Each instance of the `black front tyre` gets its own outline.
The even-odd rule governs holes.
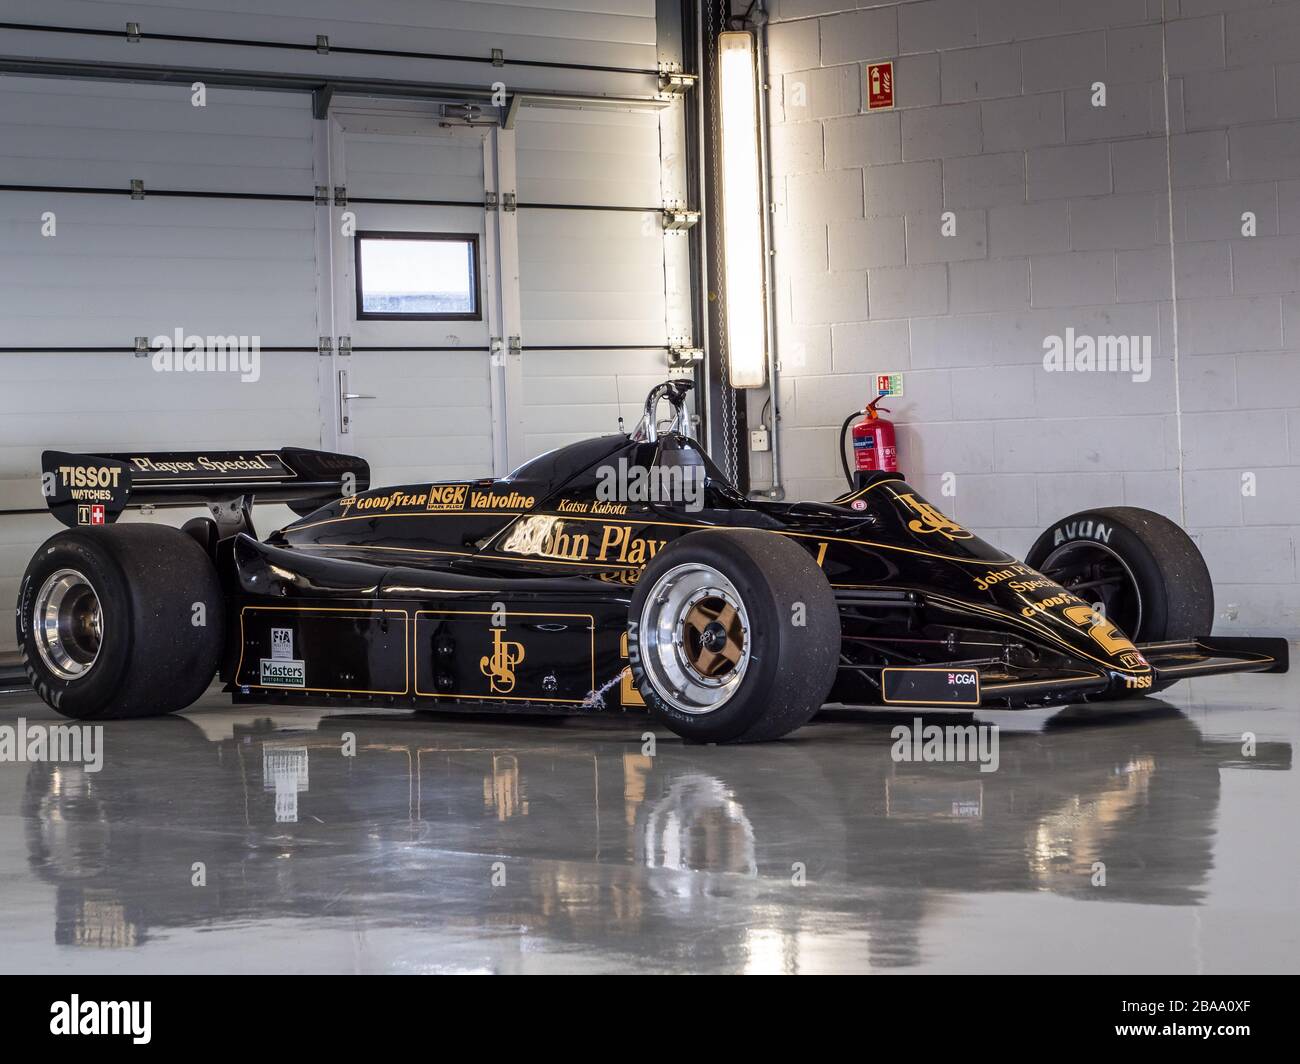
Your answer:
[[[1214,595],[1209,571],[1196,545],[1182,528],[1161,514],[1133,507],[1112,507],[1081,511],[1058,521],[1041,534],[1026,556],[1025,563],[1091,602],[1102,602],[1106,616],[1136,643],[1190,639],[1210,634],[1214,613]]]
[[[131,524],[63,531],[50,538],[37,550],[21,582],[17,612],[18,642],[28,676],[40,697],[62,715],[87,721],[156,716],[183,709],[200,697],[213,678],[222,650],[225,623],[223,594],[212,562],[192,537],[168,526]]]
[[[805,550],[785,536],[753,529],[712,529],[688,534],[659,553],[641,574],[629,611],[629,654],[634,681],[654,717],[680,736],[698,742],[753,742],[779,738],[807,722],[823,703],[837,674],[841,640],[838,611],[827,578]]]

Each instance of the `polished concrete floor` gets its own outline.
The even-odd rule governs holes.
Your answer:
[[[217,692],[183,717],[106,726],[100,771],[73,764],[0,762],[0,970],[11,972],[523,972],[566,971],[1215,972],[1300,970],[1300,778],[1292,763],[1300,731],[1300,673],[1183,682],[1158,699],[1100,709],[980,715],[1000,726],[998,771],[982,773],[975,764],[896,763],[891,757],[893,716],[819,720],[785,741],[756,747],[688,747],[661,729],[649,757],[641,718],[555,721],[225,708]],[[28,691],[0,695],[0,728],[56,720]]]

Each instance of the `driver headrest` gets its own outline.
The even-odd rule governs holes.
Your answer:
[[[693,467],[704,467],[706,463],[698,444],[686,437],[673,434],[660,438],[653,463],[660,466]]]

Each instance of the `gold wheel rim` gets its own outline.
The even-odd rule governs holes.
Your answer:
[[[687,661],[701,675],[711,679],[722,678],[742,661],[745,642],[744,628],[737,610],[723,599],[711,597],[700,600],[692,606],[683,619],[683,647]]]

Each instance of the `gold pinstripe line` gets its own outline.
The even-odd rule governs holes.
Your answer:
[[[312,544],[295,544],[289,549],[342,549],[362,551],[369,550],[382,550],[432,554],[440,554],[469,557],[475,556],[474,552],[426,548],[411,548],[377,545],[314,543]]]
[[[411,518],[426,517],[508,516],[518,519],[526,517],[545,517],[570,521],[587,521],[613,526],[679,527],[697,529],[727,529],[740,526],[721,525],[663,520],[645,520],[633,517],[609,518],[595,516],[552,513],[506,513],[482,511],[456,511],[361,515],[328,519],[307,525],[291,526],[291,531],[346,521],[401,517]],[[1013,557],[1004,553],[998,559],[967,559],[925,550],[846,537],[775,529],[757,529],[774,534],[830,542],[844,543],[854,546],[900,551],[962,564],[991,565],[1017,561]],[[508,531],[508,526],[499,531],[492,539],[498,539]],[[881,485],[895,482],[882,480]]]
[[[527,511],[446,510],[448,511],[427,511],[392,513],[356,514],[324,519],[306,524],[296,524],[288,527],[293,531],[336,523],[360,520],[368,520],[388,518],[447,517],[497,516],[512,517],[523,516]]]
[[[860,497],[874,488],[884,484],[905,482],[902,477],[897,477],[883,480],[879,480],[865,487],[844,495],[838,497],[829,503],[831,505],[839,505],[843,503]]]

